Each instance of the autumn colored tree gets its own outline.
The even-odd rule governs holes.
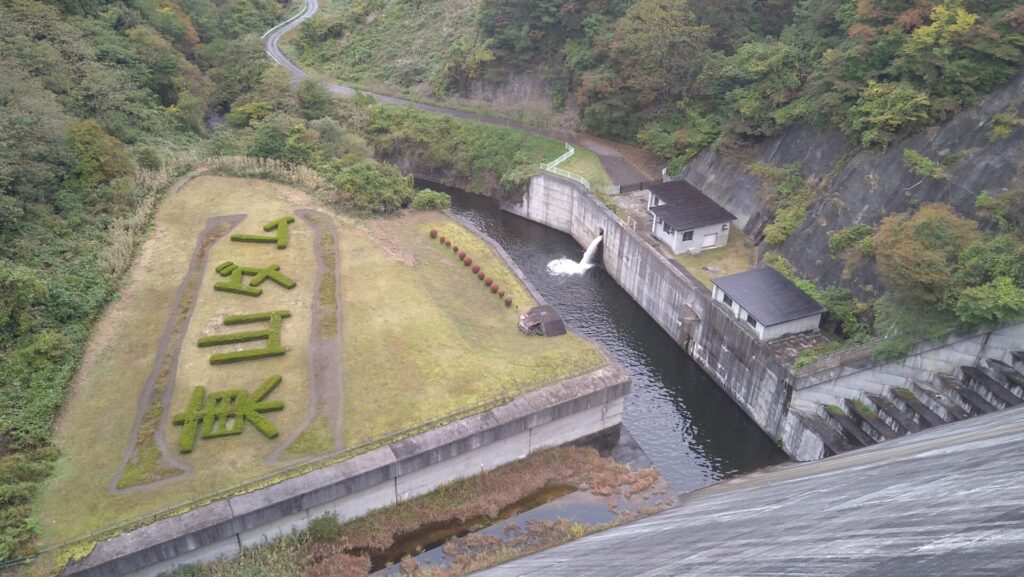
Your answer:
[[[979,95],[1008,80],[1017,72],[1016,64],[1021,62],[1024,39],[1013,35],[1005,37],[981,22],[978,15],[965,9],[963,0],[947,0],[931,9],[928,18],[930,24],[918,27],[910,35],[895,66],[906,77],[914,79],[931,93],[941,98],[950,98],[954,107],[957,103],[972,102]]]
[[[925,203],[913,215],[899,214],[886,217],[872,239],[876,254],[878,271],[890,290],[904,293],[926,303],[939,306],[950,304],[950,299],[955,298],[954,289],[960,254],[967,247],[980,241],[982,237],[975,222],[957,215],[950,206],[939,203]]]

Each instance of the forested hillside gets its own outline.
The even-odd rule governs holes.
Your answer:
[[[410,205],[420,208],[444,207],[447,196],[413,190],[412,178],[373,158],[400,155],[446,174],[464,186],[497,192],[522,186],[523,166],[554,158],[563,151],[561,142],[495,127],[478,128],[466,122],[399,109],[386,109],[369,99],[335,100],[315,81],[292,85],[290,76],[265,56],[259,36],[294,8],[271,0],[144,0],[48,3],[32,0],[3,0],[4,19],[0,20],[0,228],[0,456],[0,561],[30,555],[34,548],[33,498],[60,455],[50,442],[54,425],[94,323],[115,294],[146,234],[155,205],[176,178],[194,168],[211,167],[222,172],[287,180],[315,191],[321,200],[341,210],[365,214],[386,212]]]
[[[552,110],[571,108],[586,131],[640,144],[668,159],[672,175],[696,157],[683,174],[736,213],[767,254],[767,261],[790,274],[832,310],[829,327],[854,342],[888,335],[889,355],[899,355],[915,339],[940,337],[952,328],[971,329],[1024,316],[1024,270],[994,260],[996,252],[1020,256],[1021,165],[1013,159],[1020,137],[1019,99],[1000,95],[978,112],[953,119],[1016,77],[1024,60],[1024,5],[1012,0],[516,0],[445,1],[432,9],[445,19],[414,19],[416,2],[405,0],[355,0],[331,3],[329,13],[304,25],[295,46],[306,63],[343,78],[359,81],[364,68],[375,80],[405,89],[428,83],[436,98],[474,95],[474,86],[518,74],[541,74],[548,84]],[[413,75],[372,64],[361,48],[395,38],[391,31],[448,40],[443,56],[398,50],[392,61]]]
[[[632,139],[668,158],[688,158],[706,146],[776,134],[782,127],[805,121],[837,128],[864,147],[883,146],[902,136],[949,118],[955,111],[1010,79],[1023,58],[1024,6],[1013,0],[704,0],[483,0],[479,25],[495,63],[522,67],[538,60],[558,63],[565,88],[578,98],[587,130],[624,139]],[[453,75],[474,73],[472,62],[460,66],[448,66]]]
[[[153,199],[142,172],[155,173],[168,159],[195,145],[206,132],[205,121],[250,88],[267,65],[258,36],[284,13],[275,0],[183,0],[132,0],[128,2],[3,0],[0,22],[0,219],[0,407],[0,560],[27,553],[33,533],[29,504],[38,483],[46,478],[56,453],[50,446],[51,431],[66,388],[80,360],[92,323],[115,292],[116,281],[129,265],[138,236],[145,230]]]

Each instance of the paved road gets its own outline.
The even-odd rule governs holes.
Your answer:
[[[410,105],[424,111],[495,125],[503,126],[566,141],[575,146],[590,150],[598,156],[614,183],[620,185],[631,184],[645,180],[660,180],[659,169],[661,161],[646,151],[583,133],[562,131],[530,126],[515,122],[449,108],[411,101],[387,95],[363,92],[386,104],[405,106]],[[312,76],[284,55],[279,46],[282,36],[316,14],[319,9],[319,0],[306,0],[306,5],[300,13],[274,27],[263,36],[264,47],[272,59],[288,70],[296,81]],[[325,86],[332,93],[345,96],[354,95],[358,90],[348,86],[325,82]]]

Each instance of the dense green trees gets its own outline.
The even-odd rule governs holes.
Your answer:
[[[138,166],[160,168],[164,157],[195,146],[208,118],[249,88],[269,65],[259,49],[258,35],[279,18],[282,8],[273,0],[61,0],[57,2],[6,0],[0,26],[0,206],[0,407],[0,555],[0,561],[29,553],[32,539],[31,499],[38,483],[44,480],[56,455],[49,444],[53,421],[82,353],[92,323],[115,292],[118,273],[134,251],[133,237],[120,234],[131,224],[138,233],[146,223],[145,193],[134,177]]]
[[[484,0],[480,22],[481,31],[493,46],[497,65],[522,65],[540,60],[562,65],[564,80],[581,100],[583,121],[591,131],[638,141],[664,155],[685,158],[715,141],[771,135],[791,123],[809,121],[834,126],[865,146],[885,146],[897,138],[944,119],[1011,77],[1024,59],[1024,11],[1017,3],[958,0],[774,0],[770,2],[690,0],[636,0],[630,3],[504,0]]]
[[[892,337],[882,351],[898,357],[913,343],[921,339],[942,338],[952,327],[968,330],[988,328],[1024,318],[1024,240],[1015,224],[1005,220],[998,233],[983,233],[976,222],[958,215],[947,205],[928,202],[912,213],[887,216],[871,238],[877,269],[889,290],[878,302],[878,333]]]

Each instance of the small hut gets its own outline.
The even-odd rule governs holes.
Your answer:
[[[529,335],[542,335],[548,337],[552,337],[566,334],[565,324],[556,310],[551,305],[541,305],[531,309],[520,315],[519,320],[519,327],[522,332]]]

